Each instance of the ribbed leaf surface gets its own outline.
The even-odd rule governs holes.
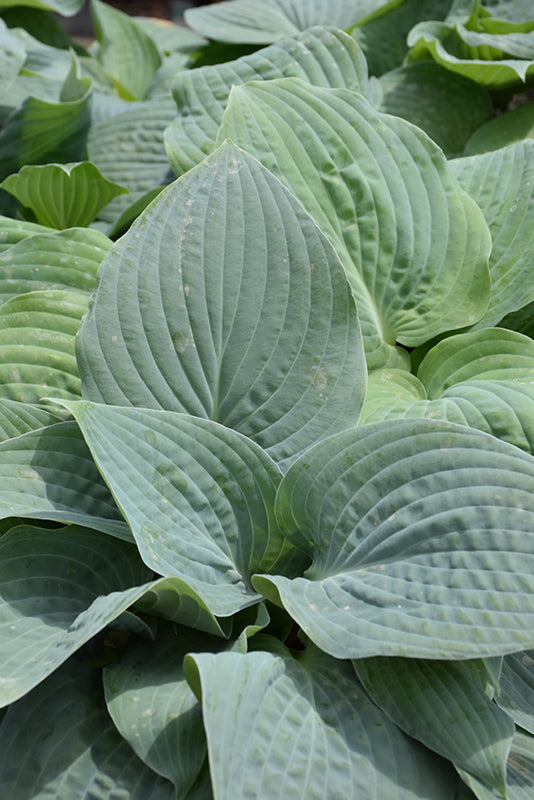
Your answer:
[[[280,602],[317,645],[338,658],[359,658],[375,655],[394,655],[438,659],[472,658],[518,651],[532,646],[534,602],[534,542],[532,531],[534,508],[534,458],[513,447],[483,433],[444,423],[411,420],[365,426],[321,442],[300,458],[284,477],[277,494],[277,513],[280,525],[290,540],[310,553],[313,563],[302,578],[256,576],[252,583],[258,591]]]

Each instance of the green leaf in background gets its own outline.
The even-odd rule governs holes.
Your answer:
[[[356,674],[375,703],[406,733],[475,776],[497,796],[506,798],[506,763],[515,731],[513,720],[493,703],[481,684],[473,679],[469,667],[471,662],[453,662],[395,658],[372,658],[352,661]]]
[[[203,767],[207,749],[200,705],[184,678],[182,664],[185,655],[189,652],[219,650],[229,645],[223,640],[183,628],[159,625],[155,641],[138,638],[117,661],[104,669],[104,685],[108,710],[118,730],[141,759],[154,771],[173,782],[178,799],[186,796]],[[157,647],[157,661],[152,657]]]
[[[364,51],[371,75],[381,75],[402,65],[408,50],[407,43],[407,34],[419,22],[426,19],[444,19],[451,5],[452,0],[401,0],[396,2],[378,3],[378,10],[352,28],[351,35]]]
[[[478,33],[468,30],[459,23],[452,25],[440,22],[424,21],[415,26],[408,35],[408,46],[411,48],[407,56],[408,62],[434,60],[447,69],[472,80],[491,90],[505,89],[523,83],[534,74],[534,34],[514,34],[499,36]],[[524,46],[520,36],[529,36],[528,43]],[[506,57],[506,53],[513,57]]]
[[[448,337],[429,350],[419,366],[416,377],[400,370],[379,370],[371,373],[361,421],[365,423],[405,418],[426,417],[430,419],[439,419],[470,426],[490,434],[534,454],[534,343],[532,339],[512,331],[488,328],[479,331]]]
[[[187,55],[196,51],[207,44],[206,40],[182,24],[170,20],[146,16],[136,16],[135,21],[155,43],[163,61],[168,57],[177,53]]]
[[[45,395],[52,394],[59,398],[77,398],[81,396],[81,389],[74,349],[74,340],[82,318],[88,309],[88,300],[85,294],[61,291],[30,292],[13,298],[0,306],[0,397],[31,403],[39,402]]]
[[[193,588],[215,615],[228,616],[260,600],[249,584],[251,573],[272,570],[295,574],[305,561],[285,540],[274,519],[274,497],[281,475],[275,464],[264,451],[247,438],[214,422],[172,412],[104,406],[83,401],[64,405],[75,415],[98,466],[131,528],[143,559],[152,569],[165,576],[176,576]]]
[[[412,800],[423,797],[433,800],[450,800],[454,794],[455,777],[450,765],[402,734],[369,699],[347,663],[335,660],[310,645],[296,659],[280,645],[275,652],[227,653],[195,653],[185,658],[185,675],[201,699],[214,795],[219,800],[239,797],[243,800],[274,800],[282,796],[320,800],[341,797],[351,800]]]
[[[0,79],[2,86],[2,93],[0,96],[0,105],[4,106],[5,100],[5,94],[17,76],[25,60],[26,56],[25,48],[19,38],[7,29],[3,21],[0,18]]]
[[[342,29],[350,28],[380,7],[387,4],[389,0],[229,0],[204,8],[188,9],[184,15],[186,23],[196,32],[209,39],[233,43],[268,44],[316,25],[330,25]]]
[[[267,598],[282,605],[317,645],[337,658],[361,658],[378,655],[452,660],[499,655],[528,648],[533,638],[534,582],[532,576],[533,543],[530,520],[534,511],[534,461],[531,456],[486,434],[456,425],[425,420],[410,420],[364,426],[330,438],[309,449],[290,469],[280,484],[276,500],[277,519],[286,536],[314,559],[302,578],[255,576],[252,585]]]
[[[489,232],[477,204],[458,186],[441,151],[423,132],[403,120],[376,112],[362,96],[345,90],[312,87],[299,80],[290,78],[265,82],[252,82],[232,89],[219,134],[219,140],[228,137],[256,157],[295,194],[336,248],[354,293],[361,322],[368,367],[375,368],[385,365],[388,349],[397,342],[411,347],[428,340],[434,333],[476,322],[485,310],[489,293],[487,263],[490,247]]]
[[[72,16],[80,10],[83,4],[84,0],[24,0],[23,4],[21,0],[0,0],[0,10],[7,9],[18,6],[23,5],[27,7],[53,11],[68,17]]]
[[[171,98],[166,97],[135,104],[134,108],[92,125],[88,135],[87,148],[87,156],[107,178],[127,188],[131,194],[116,198],[101,213],[101,218],[111,223],[115,223],[125,209],[142,195],[151,190],[157,185],[167,184],[172,179],[173,175],[165,149],[163,138],[164,130],[175,118],[177,113],[175,102]]]
[[[519,107],[502,114],[483,125],[472,135],[465,147],[465,155],[470,156],[492,151],[528,139],[534,139],[534,103],[526,103]]]
[[[55,798],[65,797],[106,798],[117,797],[132,800],[174,800],[175,796],[171,783],[157,775],[144,765],[117,731],[106,709],[99,672],[73,658],[26,696],[10,707],[0,726],[0,791],[4,797],[31,800],[48,795]]]
[[[59,103],[48,102],[31,97],[25,100],[20,107],[11,114],[0,133],[0,178],[4,178],[26,164],[41,164],[56,161],[78,161],[84,157],[85,141],[90,122],[89,103],[90,83],[89,79],[77,79],[77,64],[73,55],[71,71],[64,83]]]
[[[99,291],[77,339],[77,356],[85,398],[99,402],[174,410],[213,419],[254,439],[278,462],[288,461],[319,438],[357,423],[365,389],[366,375],[359,326],[350,289],[332,247],[294,197],[254,159],[229,143],[162,192],[113,248],[102,267]]]
[[[530,338],[534,338],[534,302],[532,302],[517,311],[505,316],[499,323],[500,327],[514,330],[530,337]]]
[[[492,117],[493,108],[490,96],[484,88],[460,75],[452,74],[438,64],[425,62],[417,62],[386,73],[381,77],[379,83],[382,93],[379,111],[401,117],[423,129],[442,149],[448,157],[462,153],[471,135],[484,123]]]
[[[2,398],[0,401],[0,441],[2,441],[16,437],[30,431],[34,431],[52,424],[63,421],[58,415],[48,410],[35,405],[27,404]]]
[[[10,298],[28,292],[43,290],[69,290],[88,295],[95,291],[97,284],[97,273],[102,261],[112,244],[111,240],[97,230],[84,228],[76,228],[55,233],[31,234],[9,247],[4,252],[0,252],[0,302],[4,302]],[[7,228],[7,235],[14,240],[20,231],[13,231]],[[3,226],[0,218],[0,232]]]
[[[17,243],[36,234],[41,233],[49,234],[50,232],[47,227],[23,220],[14,219],[6,216],[0,215],[0,254]]]
[[[508,655],[504,657],[498,692],[496,696],[496,701],[513,719],[517,725],[534,735],[534,651],[524,651]]]
[[[73,164],[51,164],[40,166],[23,166],[19,172],[11,175],[2,182],[0,186],[18,199],[25,211],[29,210],[36,222],[57,229],[63,229],[77,226],[87,227],[104,207],[115,197],[128,191],[125,187],[120,186],[105,178],[93,163],[86,161]]]
[[[183,71],[176,76],[173,91],[179,115],[165,132],[165,145],[173,170],[179,175],[191,168],[214,149],[217,133],[229,95],[231,87],[252,80],[268,80],[291,76],[303,79],[314,85],[347,88],[367,94],[367,67],[362,53],[351,37],[337,29],[315,27],[232,62]]]
[[[126,14],[99,0],[91,0],[90,6],[93,23],[99,46],[95,56],[112,79],[119,95],[128,100],[143,100],[154,74],[161,64],[161,58],[156,45],[151,38],[136,21]]]
[[[492,152],[458,159],[451,162],[451,169],[464,189],[474,198],[484,215],[492,236],[492,249],[489,262],[491,281],[491,293],[488,309],[475,327],[487,327],[497,324],[505,315],[521,308],[534,300],[534,281],[533,268],[534,230],[532,224],[532,216],[534,212],[534,141],[526,140]]]
[[[5,705],[21,697],[40,682],[92,637],[115,620],[119,629],[125,625],[116,619],[132,602],[128,589],[151,580],[151,573],[140,560],[135,547],[116,538],[85,528],[74,526],[53,530],[25,525],[13,528],[0,538],[0,585],[1,589],[0,664],[2,679],[0,683],[0,704]]]
[[[43,428],[0,443],[0,518],[19,517],[72,523],[89,527],[132,542],[132,535],[99,473],[76,422],[65,422]]]

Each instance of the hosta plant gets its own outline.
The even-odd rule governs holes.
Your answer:
[[[507,110],[509,97],[524,90],[532,72],[534,24],[529,3],[500,0],[350,0],[230,0],[187,12],[188,27],[129,17],[97,0],[91,1],[96,41],[87,51],[69,39],[49,12],[75,13],[80,2],[1,2],[0,120],[0,796],[15,799],[243,800],[530,800],[534,791],[534,392],[533,142],[531,112]]]

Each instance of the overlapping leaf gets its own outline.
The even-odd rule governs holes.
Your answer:
[[[173,94],[178,107],[179,116],[165,131],[166,150],[173,168],[178,176],[196,164],[214,149],[216,137],[231,87],[252,80],[267,80],[291,76],[303,79],[314,85],[352,89],[367,94],[367,67],[362,53],[351,37],[337,29],[315,27],[309,30],[231,62],[181,72],[175,79]]]
[[[506,656],[503,660],[503,664],[496,701],[514,720],[520,727],[534,735],[534,651],[526,651]]]
[[[96,35],[100,45],[95,56],[112,79],[119,95],[128,100],[143,100],[155,72],[161,64],[161,58],[155,43],[137,22],[126,14],[99,0],[91,0],[91,12]]]
[[[60,416],[48,410],[38,406],[2,398],[0,401],[0,441],[11,439],[28,432],[38,430],[49,425],[63,421]]]
[[[83,525],[131,541],[131,533],[113,500],[96,467],[77,425],[72,422],[64,422],[27,433],[0,443],[0,518],[21,517],[61,521]]]
[[[404,731],[479,779],[496,796],[506,797],[506,763],[515,731],[513,720],[494,704],[485,692],[483,682],[473,678],[472,662],[453,662],[392,658],[357,659],[353,664],[357,675],[376,704]]]
[[[453,160],[451,167],[459,182],[477,202],[487,221],[492,237],[492,248],[489,264],[491,279],[491,294],[488,308],[476,327],[487,327],[497,324],[505,315],[521,308],[534,300],[533,254],[534,236],[532,225],[532,218],[534,211],[534,141],[528,140],[489,153]]]
[[[182,411],[215,420],[252,438],[280,462],[290,459],[323,435],[356,424],[365,389],[365,369],[358,322],[350,290],[334,250],[293,196],[252,158],[229,143],[161,193],[112,250],[101,268],[101,281],[95,302],[80,330],[77,351],[84,396],[93,401]]]
[[[489,231],[477,206],[455,181],[440,150],[422,132],[401,119],[376,112],[362,96],[350,91],[312,87],[291,78],[262,83],[255,82],[233,87],[218,138],[228,137],[253,154],[294,193],[334,245],[343,264],[357,302],[369,368],[376,368],[386,363],[388,347],[398,342],[412,347],[445,329],[452,329],[476,322],[486,308],[489,289],[487,263],[490,247]]]
[[[74,350],[74,341],[83,315],[87,313],[88,301],[86,295],[62,291],[32,292],[10,299],[0,307],[0,397],[31,403],[39,402],[46,394],[53,394],[57,397],[70,398],[80,397],[81,390]]]
[[[529,102],[494,118],[480,127],[472,136],[466,144],[465,155],[470,156],[496,150],[523,140],[534,138],[534,105]]]
[[[157,775],[144,765],[116,730],[106,710],[99,673],[86,664],[71,660],[28,695],[10,707],[0,727],[0,790],[5,797],[15,797],[19,800],[31,800],[44,794],[55,797],[127,797],[131,800],[171,800],[175,797],[171,783]]]
[[[436,63],[418,62],[401,67],[382,76],[379,83],[382,91],[382,97],[379,107],[381,111],[401,117],[423,129],[443,150],[448,157],[462,153],[471,135],[492,116],[493,106],[488,92],[474,82],[446,70]]]
[[[292,542],[309,553],[314,562],[301,579],[257,575],[252,582],[257,590],[281,603],[314,642],[324,650],[339,658],[361,658],[373,655],[394,655],[438,659],[472,658],[507,653],[531,647],[534,598],[532,521],[533,517],[534,461],[531,456],[490,436],[463,427],[424,420],[368,425],[331,438],[309,449],[285,475],[277,494],[277,514],[281,527]]]
[[[83,402],[65,404],[75,415],[98,466],[131,528],[144,561],[163,576],[176,576],[193,588],[215,615],[227,616],[258,601],[259,597],[251,588],[250,577],[253,572],[273,569],[296,574],[304,561],[283,537],[274,520],[274,496],[281,476],[275,464],[264,451],[244,436],[211,421],[172,412],[113,407]]]
[[[430,350],[419,366],[416,377],[401,370],[377,370],[370,375],[366,399],[362,413],[362,422],[368,423],[380,420],[421,417],[446,420],[485,431],[529,452],[534,453],[534,344],[530,338],[504,329],[487,328],[475,332],[448,337]]]
[[[274,652],[259,651],[246,654],[230,653],[200,653],[186,657],[186,675],[202,703],[214,795],[219,800],[234,798],[271,800],[282,796],[326,800],[338,795],[349,800],[410,800],[424,796],[430,800],[449,800],[453,797],[455,779],[449,765],[402,734],[369,699],[347,663],[333,660],[310,645],[297,661],[281,646]]]
[[[19,240],[6,248],[6,252],[0,252],[0,301],[4,302],[12,297],[29,292],[51,290],[69,290],[88,295],[96,291],[98,270],[102,261],[112,244],[111,240],[97,230],[77,228],[55,233],[39,233],[42,229],[38,227],[39,234],[31,232],[36,226],[28,230],[21,226],[21,230],[6,228],[6,238]],[[0,232],[3,223],[0,219]]]
[[[22,696],[39,683],[93,636],[119,617],[140,593],[137,586],[150,580],[151,574],[138,557],[135,547],[114,537],[76,526],[54,530],[18,525],[0,538],[1,565],[0,570],[1,622],[0,629],[1,657],[0,704],[4,706]],[[120,629],[126,623],[118,621]]]
[[[11,175],[2,182],[1,187],[15,196],[23,206],[25,211],[29,210],[38,223],[57,229],[63,229],[77,226],[84,227],[90,224],[105,205],[118,195],[126,193],[127,189],[112,182],[103,176],[95,165],[90,162],[81,162],[74,164],[50,164],[42,166],[23,166],[19,172]]]
[[[6,216],[0,215],[0,254],[13,245],[24,239],[39,233],[49,233],[48,229],[44,226],[23,220],[14,219]]]

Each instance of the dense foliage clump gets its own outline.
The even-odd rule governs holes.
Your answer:
[[[532,800],[534,786],[534,104],[526,103],[534,75],[534,19],[530,0],[228,0],[186,12],[187,26],[128,16],[97,0],[90,0],[96,40],[87,50],[69,39],[51,12],[73,15],[82,0],[0,0],[0,751],[0,797],[16,799],[232,800]]]

